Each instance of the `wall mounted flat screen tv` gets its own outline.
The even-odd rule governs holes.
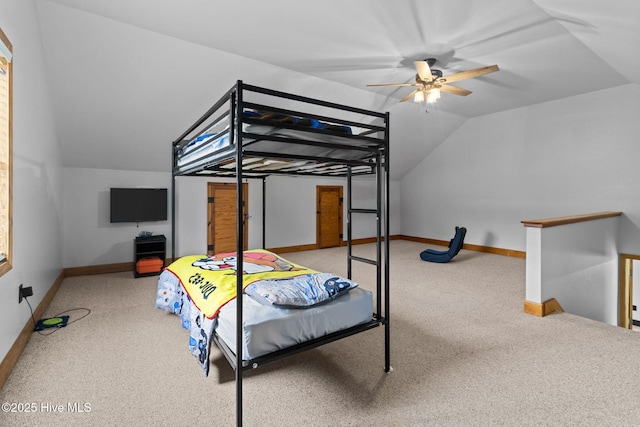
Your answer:
[[[167,188],[110,188],[110,223],[135,222],[160,221],[167,220]]]

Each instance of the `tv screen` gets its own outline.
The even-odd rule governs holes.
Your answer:
[[[110,223],[131,222],[162,221],[167,219],[167,188],[110,188]]]

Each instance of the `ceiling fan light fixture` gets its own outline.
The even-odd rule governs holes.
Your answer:
[[[416,91],[414,97],[414,103],[425,103],[432,104],[436,102],[440,97],[441,93],[439,88],[425,88]]]
[[[440,97],[441,96],[439,88],[434,88],[427,91],[426,98],[426,102],[429,103],[435,103]]]

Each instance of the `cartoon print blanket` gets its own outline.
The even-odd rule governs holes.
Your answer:
[[[235,253],[220,254],[209,257],[202,255],[186,256],[179,259],[166,268],[178,277],[193,303],[209,320],[216,316],[221,307],[236,296],[237,284],[236,269],[237,257]],[[287,261],[270,252],[263,250],[253,250],[243,252],[243,289],[248,285],[256,281],[266,279],[283,279],[300,275],[318,273],[308,268]]]

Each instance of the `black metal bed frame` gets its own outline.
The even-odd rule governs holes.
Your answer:
[[[236,350],[235,354],[214,332],[213,339],[235,371],[236,391],[236,425],[242,426],[242,380],[244,371],[380,326],[385,326],[385,344],[384,371],[390,373],[389,237],[389,113],[380,113],[246,84],[239,80],[207,112],[173,143],[172,202],[172,258],[175,259],[176,183],[176,176],[235,176],[237,187],[237,253],[243,253],[244,230],[242,214],[243,192],[242,179],[249,177],[261,177],[265,194],[266,176],[272,174],[283,174],[325,176],[342,176],[347,178],[347,245],[348,279],[352,278],[352,261],[362,262],[376,266],[376,306],[371,321],[302,343],[250,360],[243,360],[242,350],[243,298],[243,257],[237,257]],[[320,120],[365,129],[357,135],[338,135],[348,143],[289,138],[275,135],[256,135],[245,131],[242,124],[255,122],[243,116],[244,109],[250,109],[315,118]],[[211,160],[194,166],[178,167],[178,159],[184,147],[212,126],[228,117],[230,125],[228,129],[230,143],[227,148],[213,154]],[[252,143],[244,143],[245,138],[265,140],[304,145],[310,147],[330,148],[334,150],[355,150],[362,153],[360,158],[343,159],[333,156],[329,157],[296,155],[279,152],[252,151]],[[352,224],[353,214],[367,214],[376,216],[376,259],[372,260],[352,255]],[[258,94],[274,100],[301,103],[307,106],[321,106],[333,113],[361,116],[368,120],[383,121],[383,125],[307,113],[251,102],[244,98],[249,94]],[[258,174],[244,166],[243,160],[249,156],[290,160],[310,160],[327,166],[311,172],[304,168],[297,171],[285,166],[285,171],[272,170]],[[352,176],[373,173],[376,177],[376,207],[371,209],[353,208],[352,203]],[[220,163],[235,161],[235,171],[220,168]],[[263,196],[263,248],[265,244],[264,224],[265,208]],[[354,167],[358,167],[358,173],[353,172]],[[309,130],[310,135],[317,131]]]

